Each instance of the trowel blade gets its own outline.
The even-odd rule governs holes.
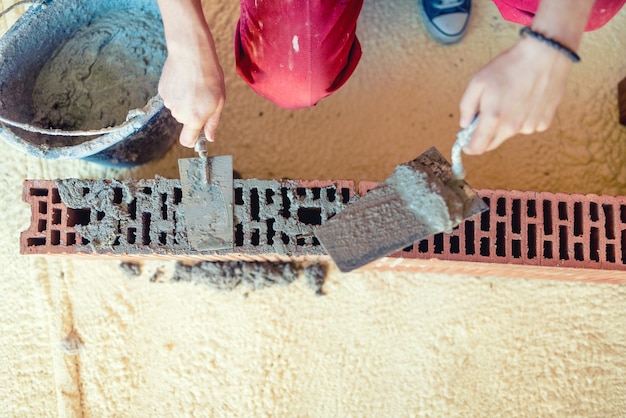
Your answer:
[[[351,203],[343,210],[315,230],[315,235],[341,271],[348,272],[438,233],[450,231],[465,220],[488,209],[487,205],[467,184],[464,180],[457,179],[452,173],[450,163],[433,147],[428,150],[412,161],[398,166],[392,175],[362,197]]]
[[[227,249],[233,249],[233,175],[232,156],[218,156],[207,158],[195,158],[179,159],[179,170],[182,187],[182,198],[184,210],[184,216],[189,244],[191,249],[198,251],[207,251]]]

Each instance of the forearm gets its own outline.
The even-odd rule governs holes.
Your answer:
[[[595,0],[542,0],[533,21],[532,29],[566,46],[572,50],[577,51],[580,45],[585,27]]]
[[[171,54],[197,54],[204,55],[207,49],[214,50],[214,44],[209,27],[207,23],[202,9],[201,0],[158,0],[158,4],[161,12],[168,51]]]

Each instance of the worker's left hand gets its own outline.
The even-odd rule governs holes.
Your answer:
[[[545,131],[549,127],[566,88],[566,83],[572,63],[566,56],[557,50],[534,39],[522,38],[512,48],[499,55],[479,71],[472,79],[460,103],[461,126],[466,127],[471,123],[476,114],[480,114],[478,124],[470,142],[463,150],[468,154],[480,154],[495,149],[506,140],[519,133],[526,134]]]

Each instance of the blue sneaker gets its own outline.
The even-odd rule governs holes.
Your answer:
[[[471,13],[471,0],[419,0],[420,15],[425,25],[427,32],[438,42],[444,44],[453,44],[459,42],[465,34],[467,29]]]

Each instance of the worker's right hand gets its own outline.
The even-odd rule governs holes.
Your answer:
[[[182,146],[193,147],[199,135],[203,130],[208,141],[213,141],[215,137],[215,132],[218,126],[225,101],[225,88],[223,71],[218,60],[213,41],[209,32],[207,42],[202,45],[179,47],[168,45],[168,56],[164,65],[158,88],[159,93],[163,100],[166,107],[170,109],[173,117],[183,125],[179,140]]]

